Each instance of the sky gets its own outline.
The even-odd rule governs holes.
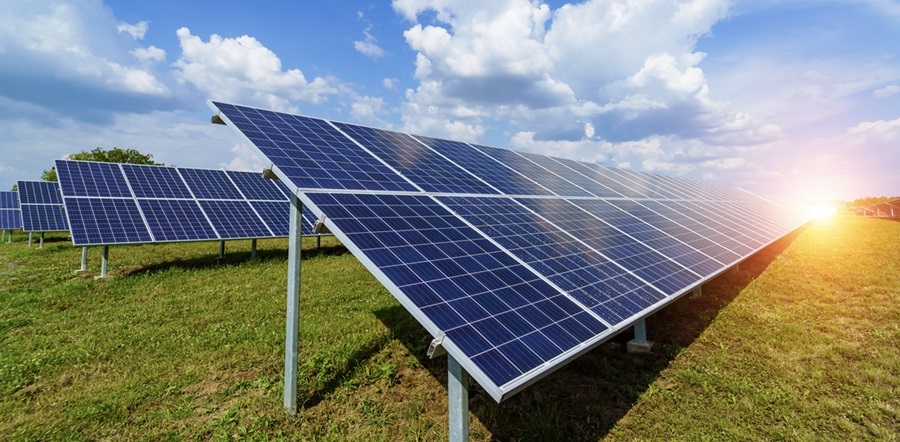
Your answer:
[[[524,0],[263,1],[0,0],[0,188],[9,188],[18,180],[35,180],[60,157],[92,148],[134,148],[170,166],[259,170],[267,165],[228,128],[210,123],[209,99],[360,124],[713,182],[798,200],[851,199],[867,196],[900,195],[900,6],[896,0],[685,0],[590,0],[579,2]]]

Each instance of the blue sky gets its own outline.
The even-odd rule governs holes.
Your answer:
[[[373,2],[323,1],[53,1],[31,2],[0,0],[0,179],[0,187],[7,188],[19,179],[35,179],[63,155],[97,147],[135,148],[164,163],[186,167],[219,167],[246,170],[265,166],[228,128],[210,124],[207,98],[392,129],[722,183],[760,192],[807,200],[900,194],[900,4],[893,0],[747,1],[594,0],[576,3],[517,0],[401,0]]]

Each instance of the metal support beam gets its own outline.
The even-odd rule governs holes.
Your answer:
[[[453,356],[448,354],[448,388],[449,442],[459,442],[468,441],[469,436],[468,391],[469,378],[468,374]]]
[[[226,241],[222,240],[219,245],[219,258],[220,260],[224,259],[225,249],[225,242]]]
[[[626,343],[626,348],[629,353],[647,353],[651,350],[653,343],[647,340],[647,336],[645,319],[641,319],[633,324],[634,339]]]
[[[316,236],[316,249],[317,251],[320,249],[321,245],[321,236]]]
[[[33,241],[33,232],[29,232],[28,243],[28,247],[31,248]]]
[[[81,262],[81,266],[80,271],[85,272],[83,271],[87,271],[87,248],[85,245],[83,248],[82,246]]]
[[[37,248],[41,249],[43,248],[44,238],[44,232],[41,232],[39,238],[39,247]]]
[[[0,234],[0,241],[3,241],[5,238],[7,231],[8,230],[4,230],[6,229],[2,230],[2,234]]]
[[[252,239],[251,242],[251,260],[255,260],[257,257],[257,239]]]
[[[301,267],[302,237],[301,229],[302,223],[301,213],[302,209],[301,204],[296,194],[291,194],[291,201],[292,210],[290,214],[289,229],[288,270],[286,322],[285,357],[284,390],[284,407],[289,414],[297,414],[297,391],[299,332],[300,321],[299,317],[300,309]]]
[[[12,230],[4,230],[3,232],[7,239],[6,243],[11,243],[12,241]],[[2,237],[0,237],[0,240],[2,240]]]
[[[108,260],[108,254],[109,246],[105,244],[102,248],[101,272],[99,278],[103,278],[107,276]]]

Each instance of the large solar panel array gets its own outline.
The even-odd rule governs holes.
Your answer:
[[[740,190],[680,179],[441,139],[437,139],[216,102],[209,104],[222,120],[273,163],[273,171],[299,193],[304,208],[325,216],[327,226],[414,316],[495,400],[500,401],[805,223],[805,214]]]
[[[7,230],[18,229],[22,227],[22,221],[17,192],[9,191],[0,191],[0,230]]]
[[[68,224],[66,220],[62,198],[59,192],[59,186],[57,182],[37,181],[18,181],[17,185],[22,215],[23,232],[41,232],[68,231]]]
[[[288,190],[276,180],[265,180],[260,173],[64,160],[56,160],[56,169],[74,246],[81,246],[212,240],[288,237],[290,207]],[[302,222],[303,233],[312,235],[315,219],[307,215]]]

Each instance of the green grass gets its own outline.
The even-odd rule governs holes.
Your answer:
[[[0,440],[444,440],[447,434],[446,359],[424,358],[430,337],[369,273],[333,239],[324,240],[321,251],[305,242],[302,281],[299,387],[301,411],[290,417],[281,409],[287,241],[259,241],[260,260],[249,261],[249,241],[227,243],[226,258],[219,263],[216,242],[110,247],[110,279],[75,276],[81,253],[61,236],[49,235],[44,249],[28,248],[20,232],[13,244],[0,244]],[[472,440],[611,440],[852,439],[897,440],[900,417],[900,222],[841,217],[811,225],[706,284],[702,298],[680,300],[648,319],[649,337],[657,343],[650,355],[637,356],[624,353],[627,331],[499,405],[475,385],[470,392]],[[99,249],[91,249],[89,267],[99,269]]]

